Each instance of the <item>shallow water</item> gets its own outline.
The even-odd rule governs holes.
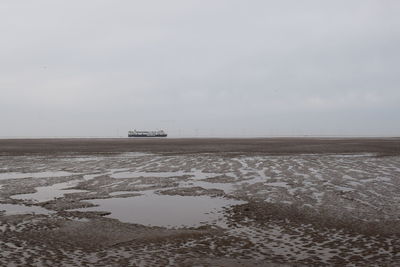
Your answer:
[[[61,177],[70,176],[78,174],[79,173],[75,173],[63,171],[53,171],[55,172],[49,171],[45,171],[47,172],[26,173],[14,172],[0,173],[0,180],[11,179],[33,178],[42,178],[57,177]]]
[[[186,175],[189,175],[196,179],[204,179],[217,176],[219,174],[211,173],[206,173],[199,170],[193,170],[189,172],[181,171],[158,172],[142,171],[131,171],[113,172],[110,176],[110,177],[115,178],[129,178],[150,177],[158,177],[163,178],[174,177],[178,177]]]
[[[4,212],[8,215],[23,214],[28,214],[32,213],[39,214],[48,214],[52,212],[48,210],[41,207],[34,206],[30,206],[11,204],[0,204],[0,211],[6,211]]]
[[[229,194],[235,191],[235,184],[229,183],[214,183],[202,181],[190,180],[186,182],[182,182],[179,184],[179,188],[192,187],[201,187],[205,189],[218,189],[224,191],[225,194]]]
[[[56,198],[63,197],[65,194],[72,193],[88,192],[85,190],[66,189],[64,188],[72,187],[76,185],[77,181],[68,181],[70,182],[59,183],[49,186],[39,187],[35,188],[37,192],[33,193],[25,194],[14,195],[10,197],[14,199],[31,200],[37,202],[43,202],[52,200]]]
[[[79,162],[92,161],[96,161],[105,160],[111,157],[114,158],[134,158],[148,156],[153,154],[138,152],[128,152],[126,153],[122,153],[115,155],[92,156],[80,156],[76,155],[68,156],[61,159],[64,161],[74,161]]]
[[[109,177],[116,178],[129,178],[148,177],[164,177],[162,178],[170,177],[174,177],[186,175],[186,173],[182,171],[172,172],[149,172],[131,171],[127,171],[125,172],[118,172],[114,173]]]
[[[213,222],[217,223],[221,221],[223,216],[220,213],[224,207],[228,207],[232,205],[241,204],[245,202],[235,200],[231,200],[223,198],[214,198],[206,196],[179,196],[161,195],[149,193],[141,196],[122,198],[98,199],[88,201],[94,204],[100,206],[81,209],[77,210],[84,211],[107,211],[112,212],[108,217],[117,219],[124,222],[155,226],[172,227],[189,226],[199,226],[203,224],[209,224]]]

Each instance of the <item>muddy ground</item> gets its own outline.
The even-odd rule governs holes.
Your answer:
[[[240,139],[210,138],[206,139],[200,138],[184,138],[180,139],[168,138],[153,139],[149,138],[141,139],[126,138],[110,139],[82,139],[78,138],[72,139],[0,139],[0,153],[14,154],[18,155],[22,154],[39,153],[63,153],[67,152],[74,153],[117,152],[136,152],[179,153],[233,153],[237,152],[242,153],[285,154],[324,153],[361,153],[400,154],[400,138],[291,138],[287,138],[248,138]]]
[[[76,139],[0,140],[0,265],[9,266],[255,266],[377,266],[398,266],[400,262],[400,138],[348,139],[281,138],[275,139]]]

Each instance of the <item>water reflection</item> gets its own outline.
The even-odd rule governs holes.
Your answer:
[[[35,206],[31,206],[12,204],[0,204],[0,211],[2,211],[6,213],[6,215],[26,214],[34,213],[37,214],[47,214],[52,213],[52,212],[48,210],[41,207]]]
[[[159,195],[152,192],[147,192],[146,194],[134,197],[89,200],[94,204],[99,206],[82,209],[78,209],[81,211],[107,211],[112,212],[108,217],[117,219],[123,222],[134,223],[155,226],[173,227],[188,226],[199,226],[203,224],[210,224],[214,223],[223,225],[223,217],[221,213],[224,207],[245,203],[241,201],[204,196],[181,196]]]
[[[25,173],[16,172],[12,172],[0,173],[0,180],[11,179],[34,178],[42,178],[57,177],[61,177],[70,176],[78,174],[79,173],[75,173],[63,171],[47,171],[45,172]]]

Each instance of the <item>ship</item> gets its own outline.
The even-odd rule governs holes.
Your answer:
[[[136,130],[130,131],[128,133],[128,137],[167,137],[167,133],[166,132],[162,130],[152,131],[139,131],[135,129]]]

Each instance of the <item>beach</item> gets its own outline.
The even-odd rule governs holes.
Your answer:
[[[0,145],[0,264],[7,266],[47,266],[57,264],[62,266],[251,266],[394,265],[400,263],[400,138],[310,138],[215,138],[75,139],[1,139]]]

